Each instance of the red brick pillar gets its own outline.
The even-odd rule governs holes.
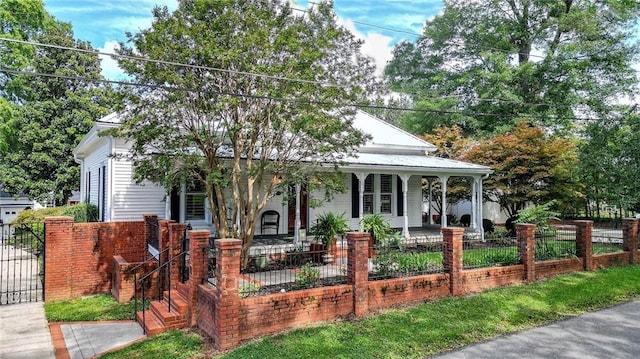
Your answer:
[[[629,260],[630,264],[634,264],[637,262],[638,240],[638,224],[639,220],[632,218],[623,219],[622,225],[623,237],[623,250],[629,252]]]
[[[593,270],[593,262],[592,239],[593,221],[580,220],[582,221],[575,221],[576,229],[576,253],[578,257],[583,258],[583,270],[588,271]]]
[[[239,343],[239,313],[240,301],[239,290],[240,268],[240,260],[242,245],[242,241],[235,239],[217,239],[215,243],[217,259],[216,264],[215,316],[215,330],[213,338],[216,348],[220,350],[226,350],[236,347]]]
[[[160,227],[159,247],[158,249],[160,253],[160,263],[165,263],[168,261],[168,257],[169,253],[165,249],[169,248],[169,225],[175,222],[171,220],[162,220],[158,222]]]
[[[72,263],[75,259],[73,253],[73,228],[74,222],[72,217],[47,217],[45,220],[45,271],[44,298],[46,302],[71,299],[72,295],[73,273],[73,268]]]
[[[198,303],[197,299],[198,287],[206,280],[208,271],[208,244],[210,233],[208,230],[197,230],[193,231],[189,231],[189,268],[188,293],[189,307],[190,309],[187,321],[191,326],[197,326],[198,308]]]
[[[174,260],[169,267],[170,269],[170,279],[173,289],[180,281],[180,265],[181,261],[175,257],[179,256],[182,251],[182,245],[187,225],[183,224],[173,223],[169,225],[169,241],[168,260]]]
[[[521,262],[524,266],[524,279],[527,284],[535,281],[535,231],[536,225],[532,224],[516,224],[516,233],[518,244],[518,251]]]
[[[447,227],[441,229],[444,244],[443,247],[443,262],[445,270],[450,276],[450,293],[455,296],[463,295],[461,283],[463,264],[463,245],[462,240],[464,229],[457,227]]]
[[[346,232],[348,248],[347,277],[348,281],[353,287],[353,311],[356,316],[366,315],[368,312],[368,275],[369,253],[370,234],[361,232]]]

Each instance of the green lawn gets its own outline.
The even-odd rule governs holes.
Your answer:
[[[361,320],[338,322],[314,328],[295,330],[288,333],[260,339],[226,354],[221,358],[418,358],[460,346],[485,340],[490,338],[603,308],[638,297],[640,293],[640,267],[638,265],[559,276],[544,282],[492,290],[475,296],[451,298],[425,304],[406,310],[393,310]],[[173,332],[168,339],[158,336],[112,354],[107,358],[143,358],[170,357],[183,358],[194,355],[198,358],[214,357],[204,353],[193,334]]]
[[[110,295],[102,294],[69,301],[63,301],[53,302],[45,304],[45,311],[48,322],[95,321],[99,321],[133,319],[134,313],[134,301],[126,304],[119,303]],[[137,305],[141,306],[140,301]],[[139,306],[138,310],[142,309]]]

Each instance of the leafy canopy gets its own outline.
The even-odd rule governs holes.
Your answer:
[[[117,133],[132,142],[130,157],[136,163],[136,178],[152,180],[170,189],[182,181],[204,184],[215,227],[221,237],[235,237],[243,240],[245,250],[252,242],[258,213],[278,190],[286,194],[289,183],[309,181],[310,185],[323,184],[333,189],[345,179],[333,177],[332,169],[346,153],[365,141],[363,135],[352,127],[353,108],[347,104],[363,101],[377,89],[372,62],[360,53],[361,42],[337,23],[331,3],[321,2],[306,13],[293,12],[288,2],[273,0],[250,1],[186,0],[172,14],[165,8],[155,8],[152,27],[130,35],[128,43],[121,45],[120,53],[192,65],[180,66],[163,63],[120,60],[120,64],[131,78],[150,86],[125,92],[126,105],[122,110],[124,121]]]
[[[401,121],[403,126],[414,133],[425,133],[440,125],[459,125],[466,133],[487,136],[512,130],[522,117],[535,125],[552,127],[557,130],[570,130],[576,117],[600,117],[617,110],[614,105],[618,97],[633,94],[637,81],[632,65],[637,58],[637,22],[640,11],[640,3],[636,1],[560,0],[515,0],[505,1],[483,0],[447,0],[443,13],[426,22],[422,36],[416,43],[402,42],[395,47],[392,60],[385,69],[385,76],[394,90],[411,96],[415,108],[424,111],[408,113]]]
[[[0,180],[7,192],[17,193],[23,190],[30,198],[49,203],[64,204],[73,191],[79,189],[79,166],[74,160],[72,151],[97,118],[107,113],[112,101],[108,87],[81,80],[71,79],[77,77],[101,79],[100,64],[97,54],[47,47],[2,42],[0,47],[9,51],[0,51],[0,66],[7,69],[69,77],[61,78],[19,73],[0,74],[0,110]],[[59,46],[91,50],[90,44],[74,39],[71,24],[57,21],[45,11],[41,0],[1,0],[0,5],[0,31],[3,36]]]

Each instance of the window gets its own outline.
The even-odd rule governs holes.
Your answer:
[[[380,174],[380,213],[391,214],[392,212],[392,198],[393,192],[392,179],[392,175],[386,174]]]
[[[186,214],[186,220],[205,220],[205,200],[206,196],[204,192],[204,188],[200,183],[188,186],[186,194],[185,204]]]
[[[363,215],[378,213],[387,214],[393,214],[394,203],[394,194],[402,196],[402,188],[398,189],[394,184],[394,178],[397,175],[385,174],[369,174],[364,181],[364,191],[362,199],[363,203]],[[351,196],[352,202],[352,218],[356,218],[359,216],[360,204],[359,189],[360,182],[356,175],[352,173],[352,192]],[[398,212],[400,216],[403,212],[403,208],[398,205]],[[395,185],[402,185],[399,179],[395,181]],[[395,200],[402,201],[401,197]]]
[[[365,180],[363,202],[364,210],[364,214],[373,214],[374,202],[374,175],[370,173]]]

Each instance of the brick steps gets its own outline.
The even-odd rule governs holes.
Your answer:
[[[188,311],[188,303],[185,298],[180,295],[177,290],[171,290],[171,299],[169,302],[168,292],[165,291],[163,300],[151,302],[149,309],[144,311],[144,321],[143,318],[143,312],[136,313],[136,320],[144,327],[145,331],[148,336],[153,336],[171,329],[178,329],[187,327],[186,315]]]

